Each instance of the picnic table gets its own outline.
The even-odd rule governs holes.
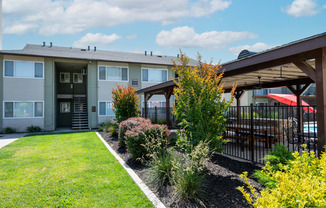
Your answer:
[[[227,131],[231,131],[235,132],[234,137],[235,135],[236,143],[241,143],[241,144],[243,148],[244,141],[249,141],[249,148],[253,147],[254,149],[254,145],[251,144],[251,142],[257,141],[261,142],[262,140],[265,144],[265,148],[270,148],[273,140],[278,137],[277,136],[270,133],[274,130],[274,127],[270,126],[256,126],[241,124],[230,124],[226,126]]]

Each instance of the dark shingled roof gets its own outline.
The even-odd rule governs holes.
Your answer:
[[[149,64],[160,65],[164,65],[173,66],[172,60],[177,61],[177,57],[161,55],[152,55],[152,56],[148,53],[146,57],[145,54],[135,53],[122,52],[99,50],[90,50],[77,48],[65,47],[51,46],[53,47],[48,46],[36,45],[32,44],[28,44],[21,50],[4,50],[0,51],[0,54],[20,55],[29,56],[51,57],[55,58],[59,58],[76,59],[83,60],[106,61],[116,62],[133,63]],[[197,61],[193,59],[190,59],[189,65],[197,66]]]

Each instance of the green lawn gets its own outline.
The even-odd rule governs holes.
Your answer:
[[[0,207],[154,207],[142,192],[115,158],[114,158],[94,132],[48,134],[24,137],[7,146],[0,149]]]

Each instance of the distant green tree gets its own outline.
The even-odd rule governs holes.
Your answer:
[[[112,89],[113,106],[113,110],[115,114],[116,120],[117,118],[118,123],[132,117],[136,117],[138,116],[140,101],[139,97],[136,92],[136,88],[133,88],[129,85],[125,87],[118,84],[116,89]]]
[[[232,102],[235,89],[235,84],[231,92],[231,101],[226,101],[223,97],[224,91],[223,86],[220,82],[223,75],[220,64],[205,63],[201,62],[201,58],[199,54],[198,59],[198,66],[188,66],[189,58],[182,54],[178,60],[180,64],[174,63],[174,68],[173,69],[178,76],[178,82],[175,81],[177,87],[174,90],[175,100],[177,104],[174,107],[173,112],[177,119],[177,120],[181,121],[180,126],[185,129],[189,142],[194,146],[198,145],[200,141],[209,142],[210,145],[214,150],[221,151],[220,145],[225,142],[221,135],[225,130],[225,124],[226,120],[225,115]],[[179,141],[179,145],[181,143],[187,141]]]

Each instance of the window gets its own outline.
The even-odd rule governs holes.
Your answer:
[[[28,118],[39,117],[43,117],[43,102],[4,102],[4,117],[7,118]]]
[[[112,103],[110,102],[99,102],[99,115],[102,116],[113,116],[115,115],[112,108]]]
[[[28,61],[11,61],[5,60],[4,63],[4,76],[6,77],[10,77],[29,78],[43,78],[43,63]]]
[[[99,80],[117,81],[128,81],[128,68],[124,67],[103,66],[102,66],[99,66]]]
[[[70,102],[60,102],[60,113],[70,113]]]
[[[70,73],[62,72],[60,74],[60,83],[70,83]]]
[[[73,73],[73,83],[83,83],[83,77],[81,73]]]
[[[163,69],[142,69],[142,81],[145,82],[153,82],[158,83],[167,81],[167,70]]]

